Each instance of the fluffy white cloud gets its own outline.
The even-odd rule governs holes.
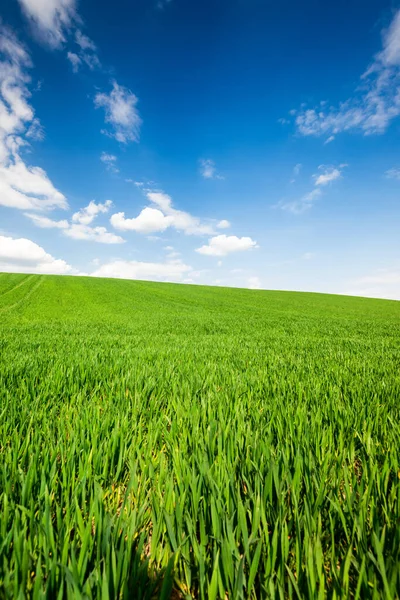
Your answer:
[[[176,230],[181,231],[188,235],[207,235],[213,233],[213,228],[208,224],[203,222],[198,218],[193,216],[186,212],[173,208],[171,197],[163,192],[157,191],[147,191],[146,195],[149,201],[158,206],[164,214],[170,218],[170,226],[174,227]]]
[[[30,21],[35,31],[41,40],[53,48],[59,47],[65,42],[66,34],[77,17],[76,13],[75,0],[18,0],[21,6],[23,11]]]
[[[102,107],[105,111],[105,121],[111,125],[113,132],[102,131],[122,143],[139,140],[139,132],[142,121],[136,107],[138,99],[130,90],[120,85],[114,80],[112,83],[112,89],[109,94],[103,93],[97,93],[95,97],[94,102],[96,108]]]
[[[105,152],[102,152],[100,159],[106,166],[107,170],[108,170],[114,173],[118,173],[120,171],[119,170],[116,166],[117,158],[116,156]]]
[[[172,200],[170,196],[161,191],[145,190],[146,198],[158,208],[150,207],[144,208],[136,218],[125,218],[125,213],[121,212],[113,215],[110,220],[111,224],[117,229],[122,230],[130,230],[145,234],[164,231],[168,228],[171,227],[188,235],[212,235],[214,231],[211,225],[203,222],[198,218],[193,216],[186,212],[175,209],[172,204]]]
[[[114,228],[119,230],[126,231],[130,230],[145,234],[163,231],[171,225],[171,217],[167,217],[158,209],[147,207],[145,207],[136,218],[130,218],[126,219],[124,211],[112,215],[110,221]]]
[[[84,240],[107,244],[119,244],[126,242],[123,238],[112,233],[108,232],[106,228],[101,226],[93,227],[83,224],[78,223],[76,224],[71,224],[68,229],[63,230],[64,235],[77,240]]]
[[[24,213],[26,217],[32,220],[34,224],[41,228],[48,228],[65,229],[69,229],[69,224],[67,220],[62,220],[56,221],[44,216],[30,213]]]
[[[203,177],[207,179],[224,179],[224,177],[220,175],[217,171],[214,160],[208,159],[202,159],[198,162],[200,162],[200,172]]]
[[[400,114],[400,9],[395,15],[387,30],[383,32],[382,50],[376,55],[371,65],[361,77],[362,84],[353,97],[342,103],[337,107],[328,107],[324,101],[316,108],[295,111],[295,122],[299,133],[306,136],[318,136],[327,135],[330,142],[335,134],[345,131],[357,130],[367,134],[375,134],[384,132],[392,120]]]
[[[217,225],[217,228],[220,229],[225,229],[230,228],[231,224],[228,220],[222,219],[224,220],[219,221]]]
[[[315,185],[318,186],[322,185],[323,186],[341,177],[341,172],[338,168],[332,167],[325,167],[322,165],[318,167],[323,172],[318,175],[317,174],[313,176],[315,180]]]
[[[98,214],[103,213],[107,213],[112,206],[112,200],[107,200],[104,204],[100,203],[96,204],[94,201],[90,201],[89,205],[83,208],[79,211],[73,214],[72,219],[73,223],[78,223],[84,225],[89,225],[95,219]]]
[[[48,177],[45,171],[39,167],[27,166],[19,155],[19,151],[21,147],[28,144],[27,138],[40,138],[42,134],[40,124],[28,102],[30,94],[28,87],[30,80],[28,70],[31,65],[30,57],[13,33],[0,22],[0,205],[22,209],[34,210],[44,208],[67,208],[67,201],[63,194],[56,189]]]
[[[400,180],[400,168],[393,168],[386,171],[385,174],[387,178],[397,179]]]
[[[250,250],[257,247],[257,243],[249,237],[226,236],[225,234],[222,234],[209,239],[208,245],[204,245],[196,250],[197,253],[213,256],[224,256],[234,252]]]
[[[76,272],[65,260],[57,259],[45,252],[43,248],[29,239],[0,236],[0,271],[9,272],[37,273],[44,274],[72,274]]]
[[[180,261],[159,263],[132,261],[118,260],[104,264],[92,273],[92,276],[99,277],[105,277],[142,280],[163,281],[180,282],[187,273],[191,272],[191,267]]]

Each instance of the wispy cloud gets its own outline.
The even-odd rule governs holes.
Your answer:
[[[103,130],[102,132],[111,137],[124,144],[130,141],[139,141],[139,134],[142,121],[137,109],[138,98],[129,89],[119,85],[116,81],[112,81],[112,89],[108,94],[104,93],[97,93],[95,97],[94,102],[96,108],[104,108],[105,114],[105,122],[111,125],[111,131]]]
[[[24,213],[26,217],[32,220],[34,224],[41,228],[52,229],[50,228],[63,229],[68,229],[70,223],[66,219],[57,221],[45,216],[35,214],[31,213]]]
[[[287,212],[294,214],[301,214],[312,208],[316,200],[322,193],[319,188],[315,188],[310,192],[304,195],[300,198],[296,200],[290,201],[281,201],[273,207],[279,208]]]
[[[314,180],[316,186],[324,186],[336,180],[341,177],[341,171],[338,167],[319,165],[318,169],[323,172],[313,175]]]
[[[337,106],[328,106],[325,101],[313,108],[302,108],[294,112],[296,128],[299,134],[306,136],[327,136],[326,142],[332,141],[334,136],[345,131],[360,131],[366,135],[383,133],[394,118],[400,114],[400,9],[395,14],[389,26],[383,33],[382,49],[374,58],[371,64],[361,77],[359,86],[352,97]]]
[[[295,165],[292,172],[292,179],[291,177],[290,183],[294,183],[299,175],[301,171],[302,167],[302,165],[303,164],[299,163]]]
[[[279,208],[293,214],[301,214],[311,209],[317,199],[322,195],[321,186],[324,187],[341,177],[342,169],[348,165],[342,164],[338,167],[322,165],[318,166],[319,173],[313,175],[314,185],[313,189],[298,199],[290,201],[281,201],[277,204],[273,208]]]
[[[99,226],[93,227],[79,223],[75,224],[74,223],[69,226],[69,228],[63,231],[64,235],[77,240],[81,240],[92,241],[105,244],[120,244],[126,242],[123,238],[107,231],[106,227]]]
[[[156,4],[156,7],[160,10],[162,10],[168,6],[172,0],[158,0]]]
[[[67,54],[67,58],[70,62],[75,73],[78,72],[82,65],[86,65],[89,69],[93,70],[101,67],[101,64],[97,54],[97,48],[92,40],[78,29],[75,33],[75,42],[78,48],[73,52],[69,51]]]
[[[96,217],[100,214],[107,213],[112,205],[112,201],[108,200],[104,204],[91,201],[89,205],[74,213],[71,222],[67,220],[57,221],[41,215],[37,215],[30,213],[24,213],[35,225],[41,228],[54,229],[60,229],[65,236],[77,240],[81,240],[92,241],[105,244],[120,244],[126,242],[123,238],[108,231],[104,226],[98,226],[92,227],[91,224]]]
[[[116,165],[117,160],[117,156],[104,152],[101,153],[100,159],[106,166],[107,170],[114,173],[119,173],[119,170]]]
[[[202,176],[206,179],[224,179],[224,177],[218,173],[217,169],[214,161],[210,159],[200,159],[200,172]]]
[[[387,178],[396,179],[400,180],[400,168],[393,168],[386,171],[385,174]]]

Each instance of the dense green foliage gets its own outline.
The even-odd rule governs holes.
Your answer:
[[[0,274],[0,598],[231,598],[400,598],[400,302],[310,294],[255,291],[98,279]]]

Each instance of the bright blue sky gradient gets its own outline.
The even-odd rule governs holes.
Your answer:
[[[117,0],[111,5],[101,0],[3,0],[0,10],[0,100],[0,270],[77,273],[223,285],[344,293],[400,299],[400,14],[398,5],[381,1],[320,3],[310,2],[270,5],[260,0],[186,2],[182,0]],[[47,178],[53,186],[52,200],[47,203],[38,182]],[[28,136],[33,117],[41,121],[42,135]],[[92,217],[75,215],[94,200]],[[33,114],[21,117],[20,96]],[[55,189],[62,193],[66,201],[54,200]],[[32,167],[43,169],[32,180]],[[128,105],[134,93],[138,104]],[[125,222],[141,215],[138,222]],[[109,154],[108,163],[99,158]]]

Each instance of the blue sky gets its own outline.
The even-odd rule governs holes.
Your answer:
[[[394,3],[375,1],[268,5],[260,0],[206,0],[198,4],[181,0],[115,0],[114,5],[98,0],[3,0],[0,13],[0,271],[79,274],[271,289],[304,290],[400,299],[400,7]]]

